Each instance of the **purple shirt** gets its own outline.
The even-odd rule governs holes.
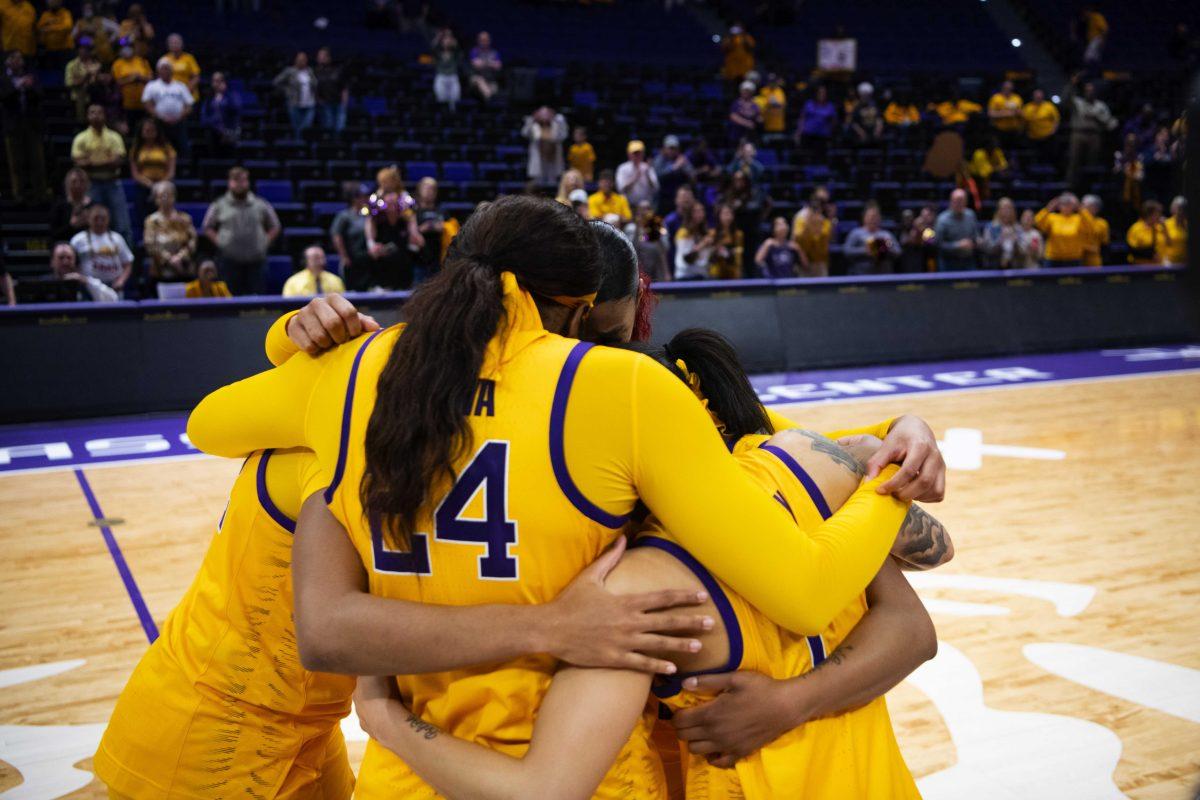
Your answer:
[[[808,100],[803,108],[801,133],[805,135],[825,137],[832,136],[837,114],[834,104],[828,101],[824,104],[820,104],[813,100]]]

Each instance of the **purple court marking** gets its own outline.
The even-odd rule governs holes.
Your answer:
[[[828,402],[1088,380],[1200,370],[1200,344],[1003,357],[930,363],[769,374],[752,377],[752,383],[766,404],[795,404]],[[186,438],[186,415],[180,414],[4,426],[0,427],[0,475],[135,463],[156,460],[202,457]]]
[[[103,522],[105,518],[92,489],[81,468],[75,469],[74,473],[87,502],[100,530],[129,597],[149,642],[153,643],[159,636],[159,632],[113,533],[109,527]]]

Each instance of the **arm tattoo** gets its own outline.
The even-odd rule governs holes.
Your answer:
[[[949,546],[949,536],[943,525],[914,503],[910,508],[891,552],[905,564],[919,570],[930,569],[942,563]]]
[[[798,677],[802,679],[806,678],[826,666],[832,664],[836,666],[841,665],[848,655],[853,649],[853,645],[841,645],[831,653],[823,660],[812,669]]]
[[[865,473],[865,466],[849,452],[839,444],[819,433],[813,431],[798,429],[796,432],[812,441],[812,449],[816,452],[824,454],[849,471],[857,478],[861,479]]]
[[[434,725],[425,721],[416,715],[410,712],[407,719],[407,723],[413,730],[422,735],[427,741],[436,738],[440,732],[438,728]]]

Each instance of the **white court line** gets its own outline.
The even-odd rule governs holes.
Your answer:
[[[157,457],[151,456],[143,458],[88,462],[17,469],[0,471],[0,478],[17,475],[69,471],[80,469],[90,470],[98,468],[108,468],[139,465],[151,463],[157,463],[220,458],[203,452],[181,454]],[[238,461],[242,459],[225,459],[231,461]]]
[[[1059,616],[1068,617],[1075,616],[1085,610],[1095,596],[1095,587],[1079,584],[1011,578],[998,578],[964,574],[933,572],[907,572],[906,576],[914,589],[962,589],[1011,594],[1045,600],[1053,603]]]

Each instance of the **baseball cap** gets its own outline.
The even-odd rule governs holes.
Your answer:
[[[576,189],[571,192],[568,197],[569,201],[573,204],[582,203],[588,203],[588,195],[586,191],[582,189]]]
[[[667,135],[663,141],[663,147],[669,147],[680,148],[680,139],[675,135]]]
[[[631,154],[638,151],[645,152],[645,144],[640,140],[631,140],[627,146],[627,154]]]

